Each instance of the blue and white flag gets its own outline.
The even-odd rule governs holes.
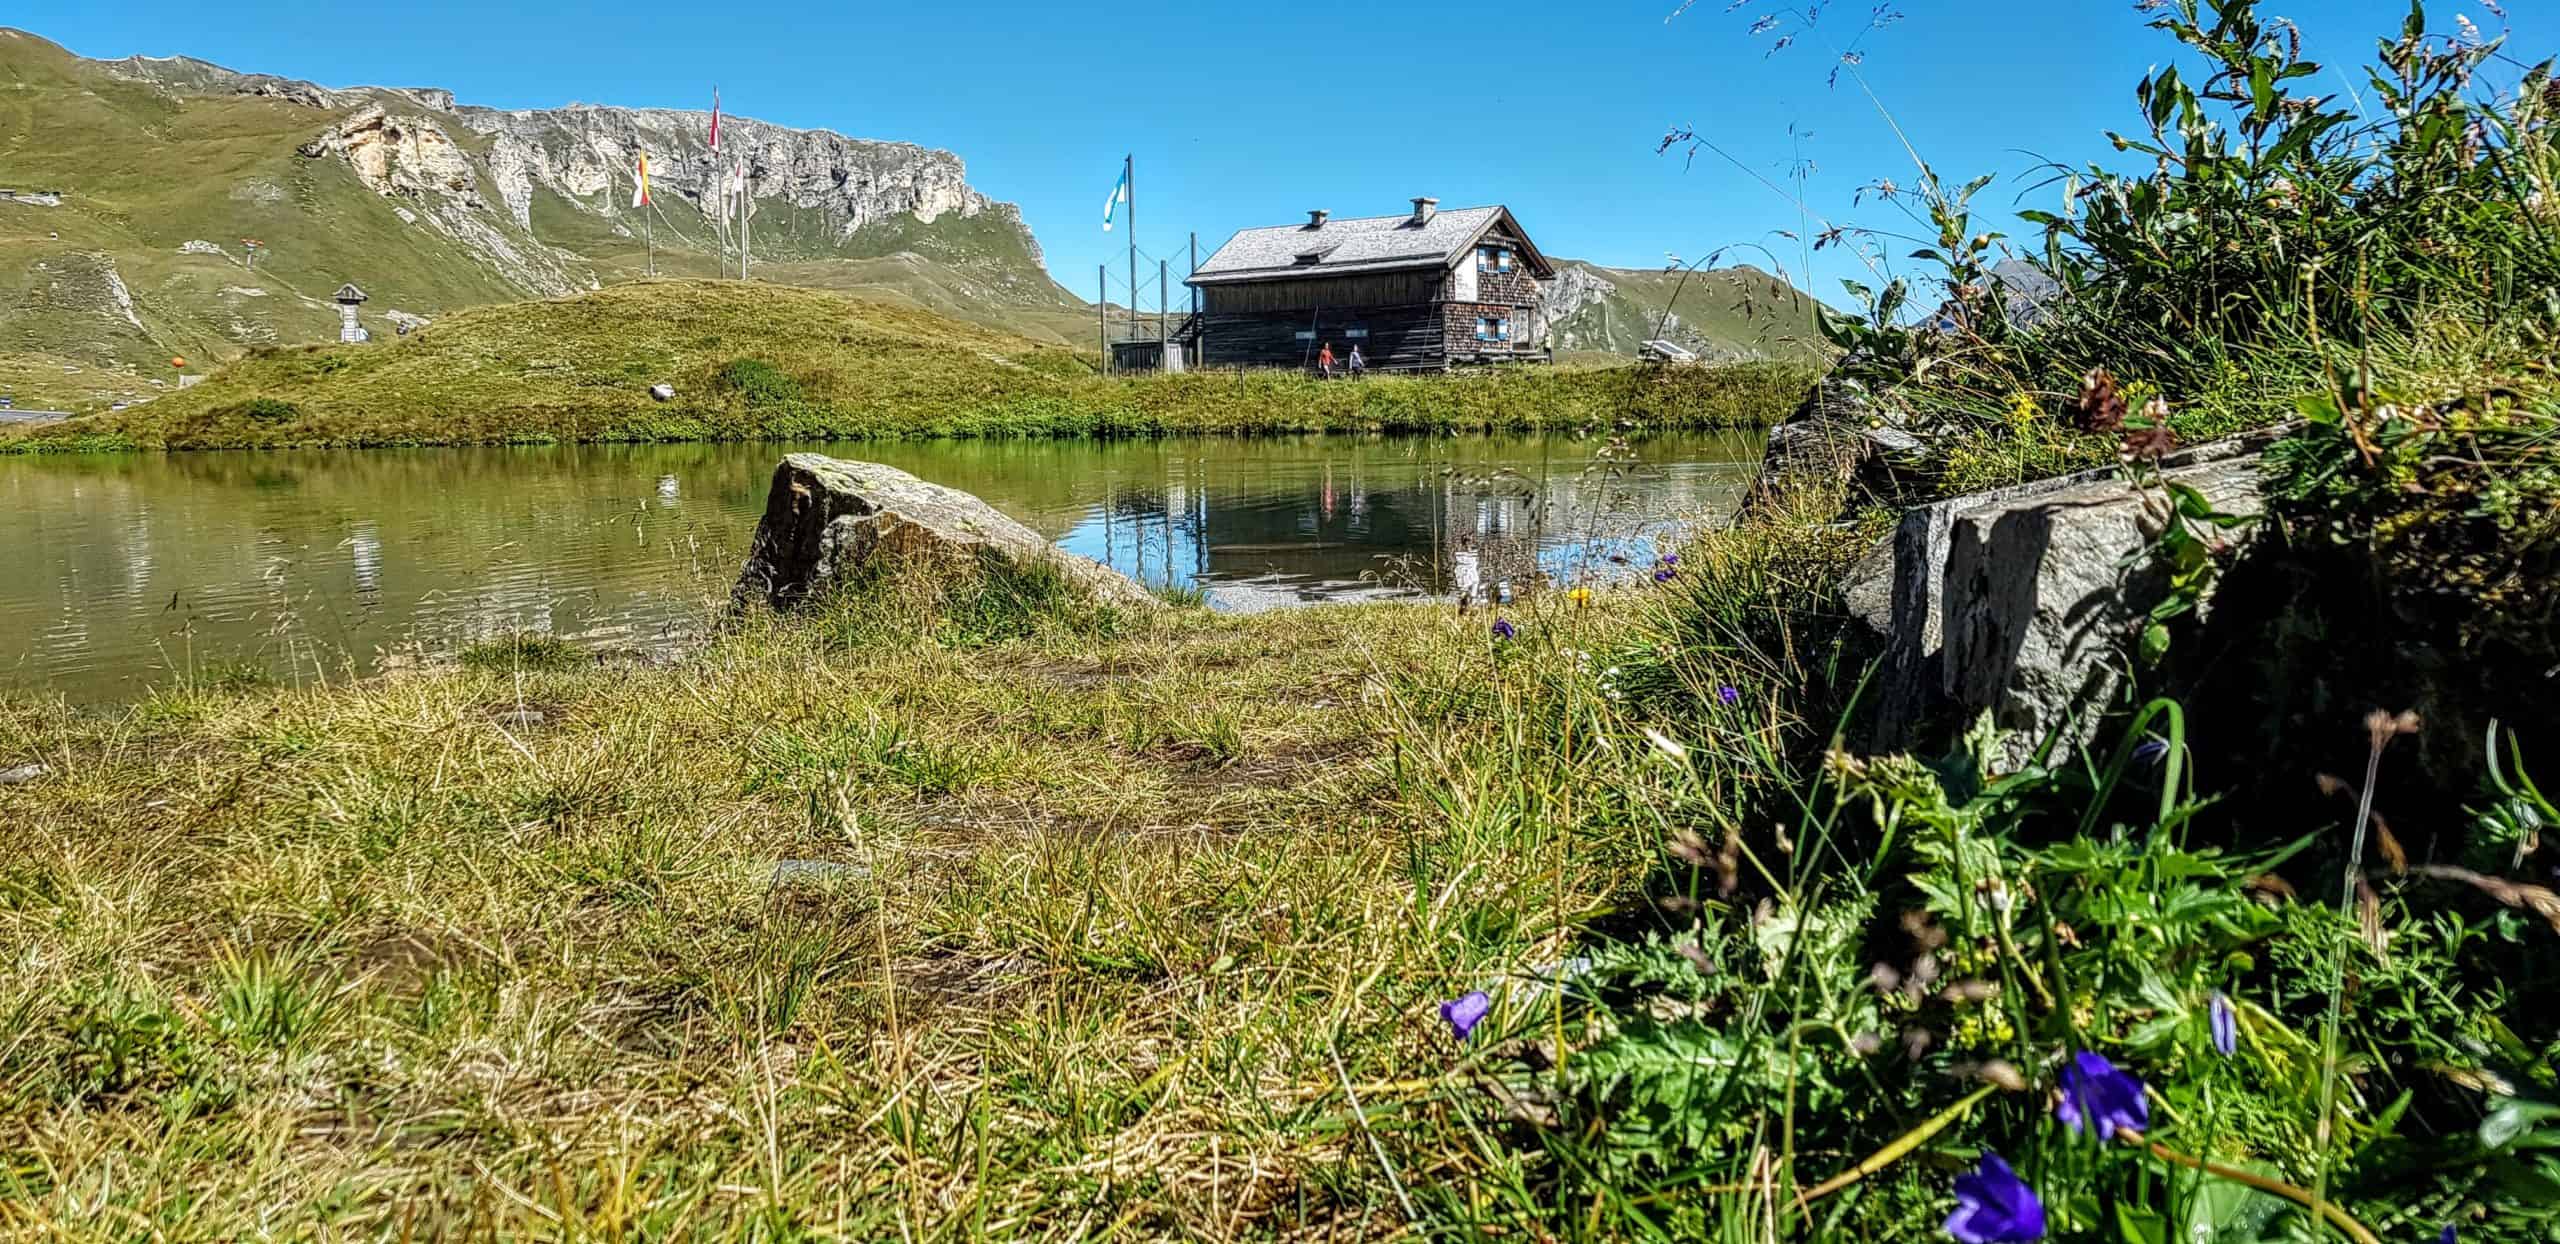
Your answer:
[[[1125,166],[1123,173],[1106,201],[1102,224],[1103,231],[1108,232],[1113,228],[1117,207],[1129,199],[1129,173]]]

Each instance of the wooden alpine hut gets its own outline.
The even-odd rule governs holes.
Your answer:
[[[1187,281],[1201,299],[1201,311],[1184,327],[1184,345],[1200,366],[1310,368],[1327,344],[1340,362],[1357,346],[1372,371],[1439,371],[1466,365],[1551,360],[1543,314],[1543,284],[1556,272],[1505,206],[1442,210],[1428,197],[1414,199],[1409,214],[1337,220],[1324,211],[1311,211],[1305,223],[1241,230],[1196,268]]]

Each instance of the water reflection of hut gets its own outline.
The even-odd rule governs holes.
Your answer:
[[[1274,600],[1422,594],[1496,603],[1566,577],[1607,572],[1599,563],[1640,541],[1648,504],[1670,482],[1624,464],[1597,470],[1578,458],[1567,465],[1438,470],[1411,455],[1357,453],[1275,462],[1237,462],[1173,453],[1131,472],[1106,473],[1101,495],[1057,536],[1071,551],[1103,560],[1151,585],[1203,582],[1224,598]]]
[[[1442,534],[1450,573],[1447,590],[1459,598],[1497,604],[1511,594],[1531,591],[1540,578],[1538,553],[1543,531],[1538,483],[1507,469],[1489,476],[1451,474],[1441,494],[1447,523]]]

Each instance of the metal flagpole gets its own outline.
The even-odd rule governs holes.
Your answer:
[[[1096,308],[1097,317],[1098,344],[1102,355],[1102,368],[1105,375],[1109,374],[1111,366],[1107,321],[1107,264],[1097,264],[1098,279]]]
[[[1129,186],[1129,340],[1137,340],[1137,154],[1130,154],[1121,159],[1121,177]]]

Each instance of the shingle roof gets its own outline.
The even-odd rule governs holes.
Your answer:
[[[1240,230],[1201,265],[1187,283],[1212,284],[1294,275],[1324,275],[1447,266],[1455,262],[1492,222],[1508,213],[1498,206],[1438,210],[1426,223],[1415,225],[1410,214],[1330,220],[1315,229],[1302,224]]]

